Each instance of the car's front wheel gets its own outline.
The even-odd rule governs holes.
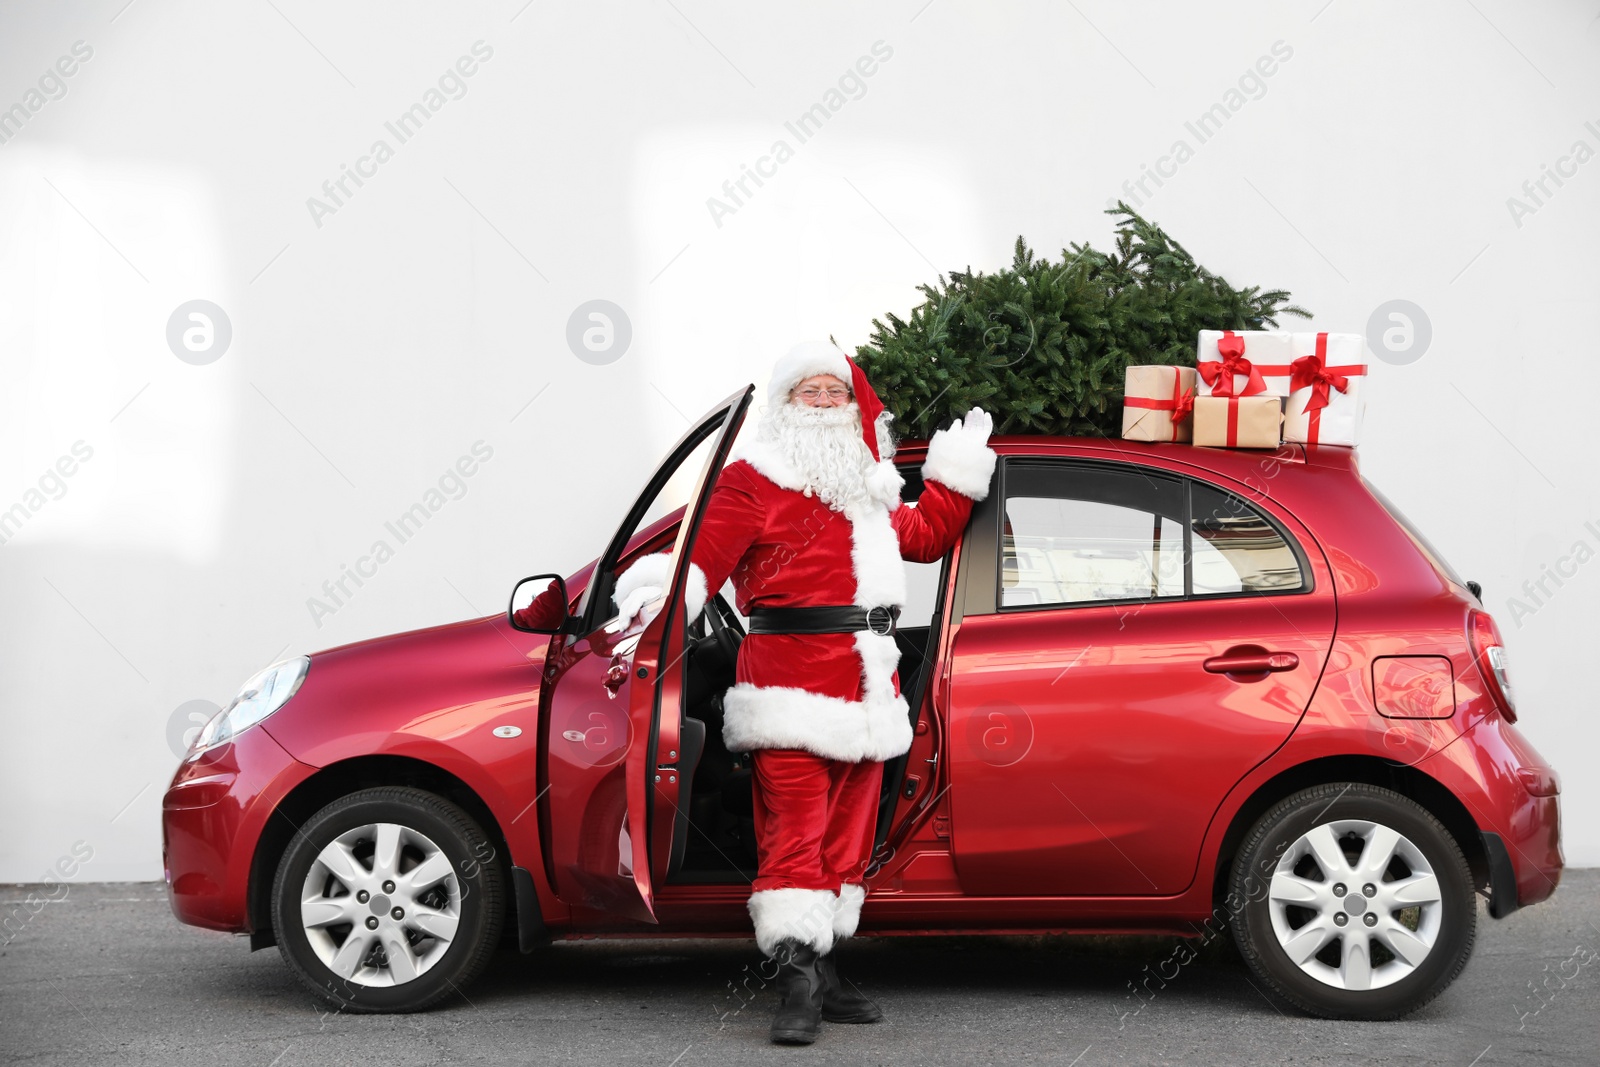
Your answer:
[[[494,848],[480,826],[456,805],[425,791],[400,786],[363,789],[328,804],[307,821],[281,857],[273,886],[273,915],[280,952],[300,980],[328,1005],[350,1012],[403,1012],[421,1010],[466,985],[481,972],[497,945],[503,914],[503,875]]]
[[[1235,939],[1247,964],[1277,994],[1308,1013],[1331,1018],[1393,1019],[1413,1011],[1442,992],[1464,968],[1474,944],[1477,915],[1472,876],[1458,844],[1442,824],[1423,807],[1396,792],[1362,783],[1334,783],[1303,790],[1280,801],[1255,824],[1237,853],[1230,884]]]

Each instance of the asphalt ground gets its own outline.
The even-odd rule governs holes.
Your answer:
[[[825,1024],[817,1044],[798,1047],[771,1046],[766,1037],[776,993],[759,982],[761,958],[750,939],[560,942],[530,956],[504,951],[479,981],[436,1009],[415,1015],[364,1016],[330,1013],[300,987],[274,948],[251,954],[242,939],[183,926],[172,917],[160,883],[82,884],[31,916],[0,950],[0,1062],[39,1064],[407,1065],[481,1063],[648,1065],[664,1067],[785,1061],[858,1064],[1060,1063],[1086,1067],[1104,1064],[1452,1064],[1600,1064],[1600,870],[1576,870],[1549,901],[1495,922],[1481,909],[1474,957],[1452,987],[1429,1005],[1398,1023],[1315,1020],[1272,1005],[1222,937],[1210,943],[1150,1000],[1133,995],[1128,984],[1170,958],[1177,939],[1080,937],[856,938],[838,952],[841,973],[879,1003],[887,1019],[874,1025]],[[36,886],[0,886],[0,916],[10,915]]]

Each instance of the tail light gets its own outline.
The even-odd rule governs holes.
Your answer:
[[[1474,658],[1482,675],[1504,718],[1509,722],[1517,722],[1517,717],[1512,688],[1508,677],[1506,651],[1499,632],[1491,616],[1485,611],[1474,609],[1469,611],[1468,634]]]

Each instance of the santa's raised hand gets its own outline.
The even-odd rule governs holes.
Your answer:
[[[961,423],[961,429],[964,435],[970,436],[974,444],[985,444],[993,432],[993,420],[989,413],[977,406],[973,406],[966,414]],[[953,423],[952,429],[956,428]]]
[[[996,456],[986,445],[994,424],[991,415],[974,405],[963,418],[952,422],[950,426],[937,430],[929,440],[923,473],[953,486],[971,491],[980,486],[986,487],[994,470]],[[976,498],[980,499],[987,493],[985,488]]]

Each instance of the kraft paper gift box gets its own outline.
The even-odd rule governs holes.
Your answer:
[[[1240,397],[1197,396],[1194,402],[1193,443],[1197,445],[1233,448],[1277,448],[1281,442],[1280,435],[1283,415],[1281,397],[1264,394]]]
[[[1177,366],[1135,365],[1126,368],[1122,438],[1149,442],[1190,441],[1192,437],[1192,411],[1198,374],[1194,368]]]
[[[1226,331],[1204,330],[1199,332],[1197,364],[1204,386],[1201,392],[1216,396],[1246,396],[1264,393],[1286,398],[1291,390],[1291,362],[1296,354],[1294,336],[1290,331]]]
[[[1295,353],[1284,430],[1285,441],[1355,446],[1358,442],[1366,402],[1362,385],[1369,372],[1370,356],[1363,335],[1351,333],[1295,333],[1294,337]]]

